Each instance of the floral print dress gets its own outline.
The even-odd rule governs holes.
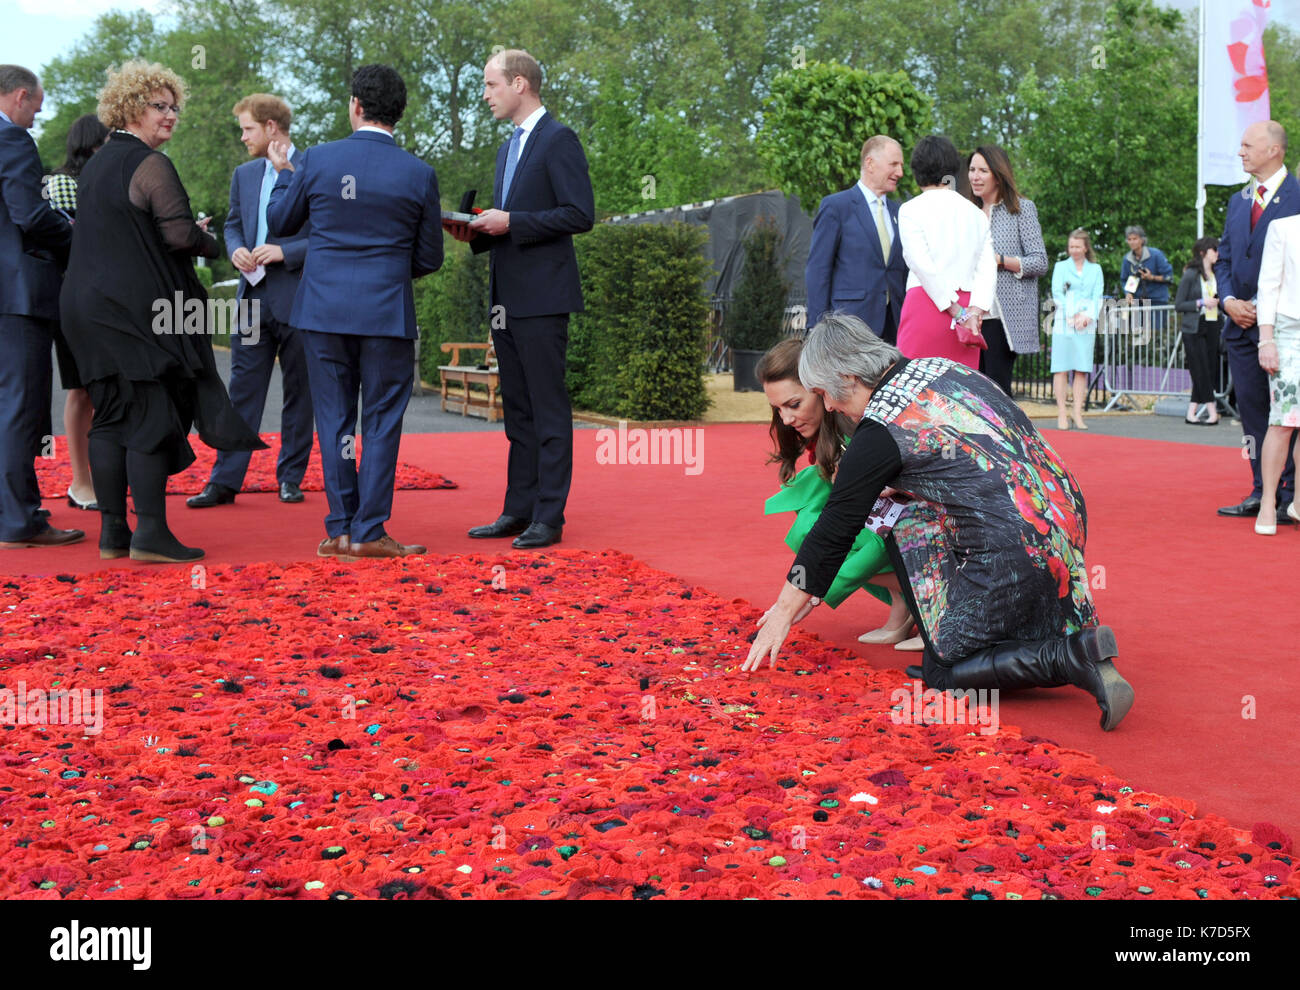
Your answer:
[[[918,502],[903,514],[890,535],[905,567],[928,642],[938,661],[948,666],[982,649],[1007,641],[1057,638],[1098,623],[1084,560],[1086,509],[1080,488],[1060,458],[1019,409],[992,381],[960,364],[940,357],[899,363],[874,391],[855,439],[842,460],[832,496],[802,548],[791,573],[803,577],[812,595],[834,574],[843,541],[863,522],[884,483],[915,498]]]

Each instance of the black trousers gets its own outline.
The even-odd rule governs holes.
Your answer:
[[[571,405],[565,378],[566,367],[568,314],[525,318],[507,318],[507,327],[492,331],[500,375],[505,432],[509,443],[507,490],[502,510],[506,515],[559,528],[565,523],[564,512],[571,484],[573,437]]]
[[[898,321],[891,305],[887,305],[886,310],[885,321],[881,336],[882,341],[893,346],[897,344]]]
[[[981,329],[988,347],[980,353],[979,370],[998,385],[1007,395],[1011,395],[1011,378],[1016,355],[1012,350],[1006,336],[1003,324],[1000,319],[984,319]]]
[[[1195,333],[1182,333],[1187,365],[1192,381],[1190,402],[1201,404],[1214,402],[1214,393],[1218,377],[1218,358],[1219,330],[1217,324],[1207,324],[1202,321],[1200,330]]]
[[[232,335],[229,392],[233,406],[254,431],[259,430],[277,356],[281,367],[283,406],[281,417],[281,447],[276,468],[277,483],[300,484],[305,474],[313,443],[313,407],[302,332],[265,315],[266,305],[263,299],[257,344],[251,343],[252,335]],[[250,451],[219,451],[209,480],[237,491],[242,488],[251,456]]]

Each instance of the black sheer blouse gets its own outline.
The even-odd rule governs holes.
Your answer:
[[[829,498],[818,519],[804,541],[787,578],[791,584],[818,598],[825,596],[882,491],[901,471],[903,464],[898,446],[885,426],[873,420],[865,419],[858,425],[851,442],[840,460]],[[883,376],[880,385],[889,380],[909,363],[902,358]]]

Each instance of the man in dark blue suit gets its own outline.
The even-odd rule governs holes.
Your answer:
[[[515,537],[516,548],[544,547],[560,541],[572,471],[572,416],[565,379],[568,315],[584,308],[572,236],[592,229],[595,217],[594,197],[585,155],[577,135],[545,112],[539,93],[543,76],[538,62],[523,50],[504,50],[486,64],[484,97],[497,120],[509,119],[516,125],[512,137],[497,154],[493,201],[497,208],[486,211],[468,225],[448,225],[454,237],[470,241],[474,253],[490,250],[490,294],[493,336],[500,374],[505,431],[510,444],[507,487],[502,514],[494,523],[469,530],[473,538]]]
[[[869,139],[862,148],[860,181],[848,189],[823,198],[816,215],[805,273],[807,296],[807,327],[812,328],[825,312],[837,310],[859,317],[887,343],[895,344],[908,273],[897,232],[898,200],[887,198],[903,175],[903,154],[897,141],[879,134]]]
[[[43,91],[34,73],[16,65],[0,65],[0,266],[5,270],[0,282],[0,404],[0,470],[0,548],[16,548],[65,545],[85,538],[83,530],[51,528],[43,512],[33,461],[48,441],[52,381],[51,352],[61,279],[71,241],[71,227],[66,217],[52,210],[42,191],[43,174],[37,147],[28,132],[43,103]]]
[[[1261,368],[1258,355],[1259,341],[1255,299],[1260,268],[1268,226],[1274,219],[1300,214],[1300,185],[1284,164],[1287,145],[1286,131],[1274,121],[1255,123],[1246,129],[1239,152],[1244,168],[1255,180],[1229,201],[1218,262],[1215,267],[1217,290],[1229,319],[1223,334],[1253,480],[1252,491],[1240,504],[1218,508],[1220,516],[1254,516],[1259,513],[1262,483],[1259,457],[1268,421],[1270,394],[1268,376]],[[1294,457],[1289,453],[1276,496],[1278,524],[1291,523],[1286,511],[1294,496]]]
[[[289,319],[307,249],[309,222],[297,235],[283,240],[270,234],[267,216],[270,193],[278,174],[266,156],[271,140],[288,142],[290,163],[300,158],[290,138],[291,110],[281,98],[259,93],[241,99],[232,109],[240,125],[241,140],[254,160],[237,167],[232,175],[229,211],[224,230],[227,250],[234,265],[241,273],[237,296],[242,324],[240,334],[231,337],[232,366],[229,390],[233,406],[254,431],[259,428],[277,354],[282,374],[281,446],[276,471],[280,502],[303,502],[301,487],[313,441],[313,417],[309,382],[301,335],[290,326]],[[205,489],[187,500],[189,507],[200,508],[233,502],[244,481],[251,453],[220,451]]]
[[[273,140],[267,154],[280,173],[271,193],[268,217],[271,233],[282,238],[295,234],[311,219],[307,256],[290,317],[291,326],[303,332],[329,509],[325,522],[327,537],[318,548],[318,555],[349,560],[367,557],[397,557],[428,552],[424,546],[401,544],[384,531],[391,512],[402,421],[414,382],[414,343],[417,336],[412,280],[438,270],[444,261],[438,181],[431,167],[397,146],[392,133],[406,106],[406,90],[399,73],[385,65],[364,65],[353,75],[349,113],[353,135],[301,152],[298,164],[288,162],[288,143]],[[362,403],[364,453],[356,442],[358,392]]]

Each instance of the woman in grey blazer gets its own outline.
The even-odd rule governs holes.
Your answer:
[[[994,309],[983,322],[983,332],[989,348],[981,353],[980,369],[1010,396],[1012,371],[1016,355],[1039,352],[1039,303],[1038,278],[1048,273],[1048,261],[1036,209],[1032,201],[1019,196],[1009,158],[1000,146],[990,144],[980,146],[970,156],[967,174],[970,198],[984,210],[990,221],[992,243],[998,270]]]

